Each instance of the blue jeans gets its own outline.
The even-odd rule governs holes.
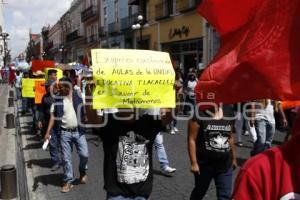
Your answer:
[[[21,101],[22,99],[22,111],[24,112],[28,112],[28,98],[22,97]]]
[[[21,88],[16,87],[15,90],[16,91],[16,95],[15,100],[17,100],[21,99]]]
[[[241,112],[236,112],[235,115],[236,115],[235,126],[236,138],[236,142],[242,142],[242,135],[244,123],[245,123],[246,129],[248,132],[250,128],[251,127],[249,127],[247,119],[243,116],[245,114]]]
[[[266,149],[270,148],[272,143],[275,132],[275,124],[268,121],[266,120],[260,119],[255,121],[255,127],[257,134],[257,139],[255,143],[253,148],[252,155],[255,155],[266,150]]]
[[[51,133],[51,137],[49,145],[49,149],[51,160],[53,164],[53,165],[58,164],[62,164],[61,158],[61,154],[60,141],[60,136],[56,131],[52,130]]]
[[[171,126],[171,128],[173,128],[177,126],[177,120],[175,119],[173,119],[170,124]]]
[[[232,181],[233,171],[231,167],[227,172],[223,173],[218,173],[216,172],[212,169],[201,168],[201,165],[200,167],[200,174],[194,174],[195,182],[195,186],[191,194],[190,200],[202,200],[205,195],[208,189],[212,179],[214,179],[216,187],[217,195],[217,199],[220,200],[229,200],[231,196],[232,185]]]
[[[154,141],[154,144],[157,155],[160,165],[161,169],[163,170],[169,166],[169,163],[166,153],[163,143],[163,135],[160,133],[158,133]]]
[[[79,165],[79,171],[82,176],[86,173],[88,158],[88,148],[86,139],[85,135],[79,133],[78,131],[74,132],[69,132],[61,130],[61,145],[62,151],[63,169],[64,173],[63,178],[63,182],[65,183],[69,183],[73,182],[74,178],[73,177],[72,156],[73,144],[75,144],[75,146],[79,155],[80,160]]]
[[[138,196],[139,197],[132,197],[128,198],[130,197],[126,197],[119,195],[121,196],[114,196],[116,197],[109,196],[108,195],[107,200],[148,200],[146,198]]]

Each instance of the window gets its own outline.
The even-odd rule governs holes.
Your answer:
[[[117,0],[115,0],[114,5],[115,13],[114,11],[115,15],[115,22],[118,23],[119,23],[119,1]]]

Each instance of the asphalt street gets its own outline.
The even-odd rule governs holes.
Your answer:
[[[84,185],[76,185],[69,193],[65,194],[60,193],[60,189],[62,176],[62,169],[52,173],[50,169],[51,166],[49,156],[49,152],[41,150],[42,144],[40,140],[31,130],[31,115],[20,118],[22,128],[23,142],[23,150],[26,164],[27,178],[30,199],[65,200],[80,200],[84,199],[93,200],[105,200],[105,192],[103,189],[103,177],[102,172],[103,154],[101,141],[99,140],[98,136],[89,134],[87,136],[90,154],[88,175],[89,179],[88,184]],[[153,191],[151,196],[151,200],[188,200],[193,187],[193,176],[190,172],[190,166],[187,151],[187,121],[179,121],[178,126],[179,132],[174,135],[167,133],[164,134],[164,142],[171,167],[175,167],[178,170],[171,176],[167,176],[160,171],[159,164],[154,151],[154,182]],[[243,148],[238,148],[238,165],[243,164],[249,157],[252,146],[249,136],[242,136],[245,144]],[[212,200],[216,199],[214,182],[212,182],[205,198],[207,200]],[[76,155],[76,150],[73,155],[74,159],[73,165],[75,176],[79,177],[77,168],[78,164],[78,159]],[[274,143],[280,144],[286,134],[277,132]],[[235,177],[239,169],[237,168],[234,173]]]

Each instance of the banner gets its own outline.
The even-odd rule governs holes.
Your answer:
[[[52,70],[56,70],[57,72],[57,80],[61,79],[63,76],[63,71],[60,69],[56,68],[45,68],[44,71],[46,80],[48,80],[48,71],[51,69]]]
[[[300,101],[282,101],[282,106],[283,110],[294,108],[298,106],[300,106]]]
[[[35,72],[39,70],[43,71],[46,68],[54,68],[55,66],[55,61],[51,60],[32,60],[31,65],[31,69],[34,73]]]
[[[45,80],[43,79],[37,79],[27,78],[23,78],[22,81],[22,97],[33,98],[35,98],[35,81],[38,80]]]
[[[35,80],[35,104],[40,104],[42,101],[42,97],[43,99],[44,94],[46,94],[45,84],[45,80]]]
[[[164,107],[167,108],[175,107],[175,92],[174,87],[175,77],[175,73],[168,53],[145,50],[119,49],[92,49],[93,74],[93,78],[96,86],[93,95],[93,109],[116,108],[160,108]]]

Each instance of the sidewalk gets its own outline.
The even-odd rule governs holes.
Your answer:
[[[81,199],[91,200],[97,199],[101,200],[105,200],[105,193],[102,188],[103,184],[102,173],[102,168],[101,168],[103,160],[102,151],[99,147],[99,141],[97,136],[86,134],[89,147],[90,159],[88,164],[89,168],[88,173],[88,183],[85,185],[77,185],[68,193],[61,193],[60,190],[62,183],[63,172],[62,168],[54,172],[51,171],[51,163],[49,151],[43,151],[42,148],[43,141],[31,130],[32,126],[32,115],[26,115],[20,117],[21,130],[26,171],[27,181],[29,193],[29,200],[83,200]],[[73,168],[76,178],[79,178],[78,165],[79,161],[74,147],[73,156]]]
[[[11,129],[7,129],[6,120],[6,114],[14,114],[15,117],[16,115],[15,108],[13,107],[8,107],[8,103],[9,91],[12,90],[7,84],[1,84],[0,87],[0,153],[0,167],[4,165],[14,165],[17,169],[16,157],[17,153],[16,142],[16,130],[15,128]]]

